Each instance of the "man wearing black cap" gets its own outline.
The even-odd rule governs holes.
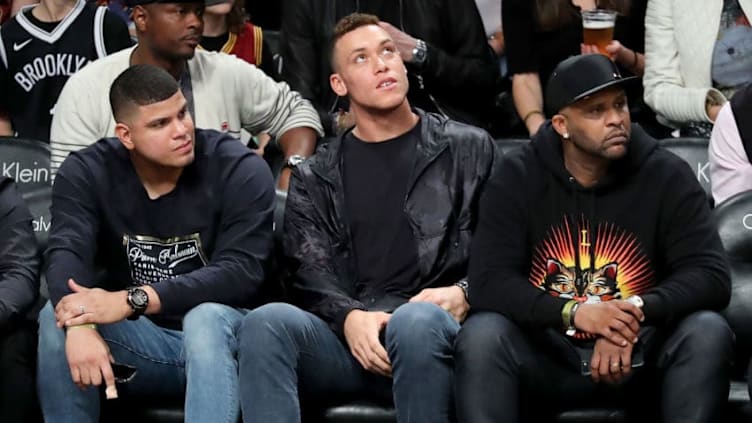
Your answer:
[[[729,273],[705,195],[688,165],[662,148],[637,125],[631,125],[625,88],[631,78],[622,78],[612,62],[600,54],[571,57],[558,65],[548,83],[546,101],[549,119],[529,144],[507,156],[481,198],[479,222],[471,249],[469,276],[469,301],[474,312],[462,327],[456,343],[457,404],[459,420],[473,423],[535,421],[529,415],[577,407],[601,408],[615,404],[628,405],[627,412],[645,412],[644,421],[655,421],[658,415],[666,422],[717,422],[728,393],[728,374],[732,351],[732,332],[717,311],[726,306],[730,295]]]
[[[204,4],[201,0],[128,0],[138,37],[138,45],[94,62],[69,79],[62,91],[55,109],[51,131],[52,168],[53,174],[68,154],[87,146],[104,137],[114,136],[116,123],[110,111],[107,94],[113,80],[130,65],[150,64],[162,67],[178,81],[188,102],[189,110],[197,127],[222,131],[240,139],[242,129],[254,134],[265,132],[276,137],[289,165],[294,165],[313,152],[317,133],[322,135],[323,131],[317,113],[311,104],[283,83],[277,83],[258,69],[235,57],[196,50],[202,35]],[[290,169],[285,169],[280,179],[279,188],[286,189]]]

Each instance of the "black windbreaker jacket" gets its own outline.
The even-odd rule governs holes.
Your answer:
[[[291,292],[295,303],[326,320],[335,332],[340,333],[347,313],[354,309],[391,311],[418,292],[382,293],[378,287],[357,287],[357,272],[345,210],[341,155],[342,136],[336,140],[322,146],[316,154],[294,169],[288,194],[284,223],[284,254],[294,262]],[[432,113],[418,112],[420,116],[421,136],[416,149],[416,158],[404,206],[417,244],[422,288],[448,286],[466,276],[471,236],[477,220],[477,207],[481,192],[492,170],[495,150],[492,139],[483,130],[453,121]]]

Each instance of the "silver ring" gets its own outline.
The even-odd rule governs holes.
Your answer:
[[[79,305],[79,308],[80,314],[85,314],[85,306],[83,305]]]

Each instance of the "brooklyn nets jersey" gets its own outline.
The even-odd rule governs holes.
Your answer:
[[[3,25],[0,31],[0,108],[8,112],[14,129],[19,137],[48,141],[54,106],[65,83],[69,77],[90,62],[108,54],[125,47],[130,44],[125,23],[107,12],[105,7],[98,7],[83,0],[78,0],[72,10],[58,23],[39,22],[31,13],[32,6],[26,7],[10,21]],[[118,41],[105,43],[105,25],[122,25]]]

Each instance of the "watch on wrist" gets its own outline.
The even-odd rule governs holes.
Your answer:
[[[412,51],[412,58],[411,63],[420,67],[424,65],[426,61],[427,57],[427,46],[425,42],[421,39],[417,39],[416,44]]]
[[[644,304],[644,302],[640,296],[636,295],[633,295],[626,299],[626,301],[631,303],[637,307],[642,308]]]
[[[127,301],[133,312],[128,318],[130,320],[135,320],[139,318],[145,312],[149,302],[149,298],[147,292],[143,289],[139,287],[130,287],[127,292]]]
[[[285,163],[285,167],[292,168],[296,167],[306,159],[306,157],[301,155],[292,155],[288,157]]]
[[[456,286],[460,287],[462,290],[464,294],[466,302],[467,301],[469,301],[468,290],[469,285],[466,279],[462,279],[454,284]]]

